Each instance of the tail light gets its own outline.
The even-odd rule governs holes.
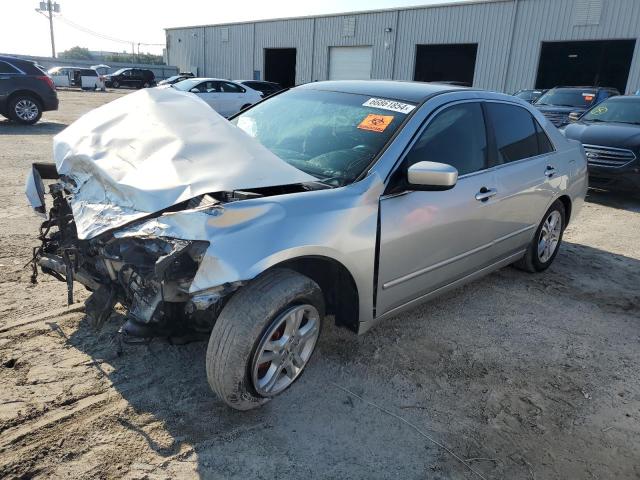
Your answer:
[[[36,78],[43,81],[53,90],[57,90],[53,81],[50,77],[45,75],[46,76],[39,76]]]

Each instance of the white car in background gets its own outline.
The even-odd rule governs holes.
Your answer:
[[[229,117],[235,114],[241,110],[262,100],[260,92],[232,81],[222,79],[210,78],[190,78],[171,85],[171,87],[181,91],[190,92],[203,100],[222,116]]]
[[[56,87],[79,87],[85,90],[92,90],[101,89],[105,86],[101,75],[93,68],[65,66],[60,66],[52,68],[47,72],[52,79]]]

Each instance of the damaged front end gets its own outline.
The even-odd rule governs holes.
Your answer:
[[[245,279],[236,277],[221,279],[214,272],[229,265],[222,259],[208,265],[200,282],[194,281],[213,240],[232,220],[205,228],[228,203],[262,196],[261,190],[300,185],[318,180],[281,160],[256,140],[222,117],[196,97],[170,89],[145,89],[113,101],[88,113],[54,137],[53,154],[55,164],[34,163],[27,179],[26,194],[34,210],[46,218],[40,227],[39,242],[33,256],[33,281],[37,278],[38,269],[67,283],[69,304],[73,302],[73,281],[79,282],[92,292],[86,303],[86,315],[98,328],[107,320],[116,304],[124,306],[127,318],[123,333],[139,337],[173,334],[176,330],[206,331],[210,329],[226,299]],[[48,187],[53,203],[47,212],[44,180],[50,180]],[[176,222],[170,229],[148,227],[157,220],[167,223]],[[253,214],[245,212],[234,217],[236,222],[249,222]]]
[[[121,331],[129,337],[178,336],[187,332],[205,332],[210,330],[221,307],[223,296],[210,294],[210,300],[203,305],[202,295],[193,303],[190,297],[189,288],[205,253],[209,245],[208,241],[146,236],[117,238],[110,232],[88,240],[78,239],[75,223],[67,198],[63,182],[56,182],[49,185],[49,192],[53,200],[53,204],[41,225],[39,239],[42,243],[34,249],[32,282],[37,282],[38,269],[67,284],[69,304],[73,303],[73,282],[78,281],[92,293],[86,301],[86,315],[90,322],[98,329],[109,317],[118,303],[125,309],[127,320]]]

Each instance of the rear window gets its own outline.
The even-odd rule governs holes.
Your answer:
[[[535,104],[544,106],[544,105],[568,107],[578,107],[585,108],[593,105],[596,100],[597,95],[597,91],[593,89],[554,88],[550,90],[539,99]]]

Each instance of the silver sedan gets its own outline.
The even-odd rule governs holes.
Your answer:
[[[56,137],[55,153],[58,182],[51,189],[54,198],[35,263],[58,278],[79,281],[94,291],[87,303],[87,316],[98,325],[107,319],[117,301],[128,310],[122,330],[127,340],[205,331],[209,338],[206,363],[209,386],[226,404],[241,411],[260,406],[289,387],[301,374],[314,351],[325,315],[357,333],[364,333],[376,323],[511,263],[530,273],[547,270],[558,253],[564,229],[582,207],[587,187],[587,166],[581,144],[564,138],[536,109],[516,97],[476,90],[411,82],[357,81],[311,83],[270,97],[227,121],[179,92],[161,89],[130,95],[88,115]],[[46,211],[41,180],[53,171],[34,164],[27,190],[35,209]],[[155,119],[151,131],[135,115]],[[85,140],[93,138],[112,139],[102,144]]]

